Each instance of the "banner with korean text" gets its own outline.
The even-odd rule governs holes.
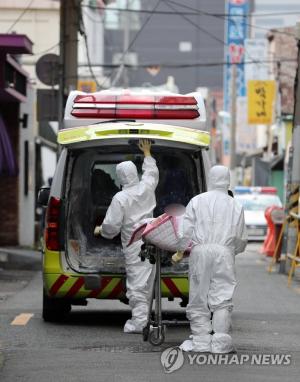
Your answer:
[[[248,124],[260,124],[269,125],[273,123],[274,119],[274,106],[275,102],[276,86],[275,81],[271,80],[262,81],[262,80],[254,81],[256,80],[252,80],[247,82],[248,104]]]

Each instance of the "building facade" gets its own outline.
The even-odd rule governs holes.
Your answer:
[[[123,9],[123,11],[106,9],[104,16],[105,37],[104,42],[104,50],[105,64],[125,62],[135,67],[124,70],[116,86],[147,86],[147,84],[156,86],[167,82],[168,76],[173,76],[180,92],[185,93],[193,91],[198,87],[206,87],[216,91],[222,89],[223,83],[223,68],[221,64],[224,59],[224,18],[217,15],[224,14],[225,4],[224,0],[187,0],[183,2],[160,2],[157,6],[157,1],[153,0],[116,0],[116,2],[109,4],[107,8]],[[113,84],[119,70],[105,68],[105,73],[110,79]],[[127,5],[133,12],[124,12]],[[128,50],[125,58],[122,53]],[[139,12],[144,9],[147,13]]]
[[[34,234],[35,218],[34,214],[35,194],[35,151],[34,134],[32,121],[33,117],[33,105],[32,90],[28,81],[28,75],[15,57],[19,57],[19,55],[32,53],[32,43],[25,35],[11,34],[0,34],[0,65],[2,69],[0,76],[0,199],[1,218],[0,223],[0,245],[20,245],[29,246],[34,243]]]

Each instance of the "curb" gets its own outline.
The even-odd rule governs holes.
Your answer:
[[[0,247],[0,267],[5,269],[20,270],[41,270],[42,266],[42,257],[41,252],[31,249],[19,248],[21,247],[8,248]]]

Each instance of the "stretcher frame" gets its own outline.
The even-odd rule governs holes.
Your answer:
[[[177,325],[186,324],[188,321],[172,320],[163,320],[162,315],[162,304],[161,281],[161,257],[164,251],[151,244],[144,243],[142,247],[141,257],[142,261],[148,261],[152,264],[155,264],[155,275],[151,292],[149,301],[147,323],[143,330],[143,340],[148,341],[155,346],[159,346],[164,343],[167,325]],[[154,304],[154,310],[153,307],[153,302]]]

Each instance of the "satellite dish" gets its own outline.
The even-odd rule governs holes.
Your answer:
[[[50,54],[43,55],[43,56],[39,58],[36,64],[36,74],[39,80],[46,85],[53,86],[58,84],[59,82],[59,56],[55,54],[50,53]]]

